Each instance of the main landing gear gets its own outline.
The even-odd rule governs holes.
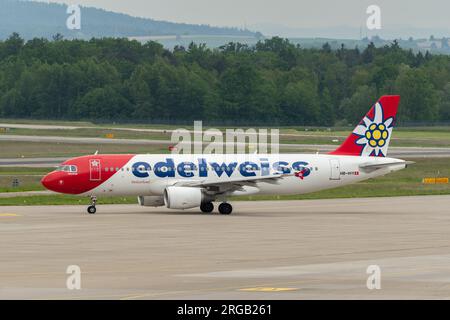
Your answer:
[[[231,214],[233,210],[232,206],[228,203],[224,203],[226,202],[222,203],[221,203],[218,208],[220,214],[225,215],[229,215]],[[210,213],[214,210],[214,206],[212,202],[208,202],[206,203],[202,203],[200,207],[200,210],[204,213]]]
[[[229,203],[223,202],[225,203],[220,204],[218,210],[219,208],[219,213],[223,215],[229,215],[231,214],[233,210],[232,205],[229,204]]]
[[[200,207],[201,211],[204,213],[210,213],[214,210],[214,206],[212,202],[207,202],[209,203],[202,203]]]
[[[95,214],[96,212],[96,207],[97,197],[93,196],[91,196],[91,206],[88,207],[87,210],[89,214]]]

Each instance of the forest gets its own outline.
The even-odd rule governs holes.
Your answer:
[[[141,43],[123,38],[94,38],[90,40],[66,40],[59,34],[51,40],[36,38],[26,41],[16,32],[0,43],[0,118],[79,120],[100,122],[169,123],[186,123],[201,119],[210,124],[329,126],[358,122],[379,96],[386,94],[399,94],[402,98],[399,113],[402,123],[422,123],[431,124],[450,121],[450,56],[418,53],[400,48],[396,41],[379,48],[371,43],[366,48],[347,48],[343,46],[334,51],[327,43],[321,49],[307,49],[278,37],[262,40],[253,46],[236,43],[229,43],[217,49],[210,49],[206,45],[193,43],[186,48],[178,46],[169,51],[156,42]]]

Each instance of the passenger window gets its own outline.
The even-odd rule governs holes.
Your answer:
[[[109,168],[107,166],[105,169],[105,172],[108,172],[109,170]]]

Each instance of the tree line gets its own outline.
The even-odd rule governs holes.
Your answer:
[[[194,42],[187,48],[178,46],[169,51],[156,42],[142,43],[121,38],[109,38],[85,40],[66,40],[56,35],[52,41],[36,38],[25,42],[18,34],[12,34],[8,39],[0,42],[0,118],[17,118],[144,122],[186,122],[199,119],[212,123],[236,124],[311,125],[330,126],[358,122],[371,105],[383,94],[401,94],[402,100],[399,112],[401,121],[417,121],[434,122],[450,120],[450,56],[415,53],[400,48],[397,42],[377,49],[372,43],[363,49],[342,47],[333,51],[327,43],[320,49],[306,49],[278,37],[262,40],[253,46],[236,43],[229,43],[215,50]]]

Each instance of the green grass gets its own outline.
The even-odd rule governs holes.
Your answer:
[[[61,121],[49,120],[44,120],[22,119],[16,119],[4,118],[0,118],[0,123],[21,124],[43,125],[53,125],[74,126],[91,126],[95,125],[91,122],[85,121],[65,121],[59,120]]]
[[[40,191],[45,191],[45,189],[40,183],[41,177],[30,177],[19,179],[20,183],[19,186],[13,186],[12,182],[13,178],[0,177],[0,193],[12,193],[17,192]]]
[[[148,129],[167,129],[167,130],[180,128],[181,127],[189,129],[193,129],[193,125],[178,125],[156,124],[143,124],[120,123],[121,124],[113,123],[96,123],[89,121],[67,121],[59,120],[61,121],[45,120],[17,119],[0,118],[0,123],[9,124],[41,125],[63,126],[78,127],[85,128],[85,127],[105,129],[108,128],[118,129],[125,128]]]
[[[54,168],[34,167],[0,167],[0,177],[3,176],[10,176],[10,175],[14,176],[35,175],[43,175],[53,170],[54,170]]]
[[[0,122],[28,124],[44,124],[63,125],[81,127],[77,129],[16,129],[12,128],[0,134],[29,135],[73,137],[90,137],[105,138],[107,134],[113,134],[116,139],[137,139],[160,140],[170,141],[171,134],[166,132],[144,132],[124,130],[124,128],[144,129],[171,130],[179,128],[180,126],[170,125],[139,125],[125,124],[121,125],[113,124],[104,124],[98,125],[86,122],[60,122],[52,123],[47,121],[13,120],[0,120]],[[290,144],[340,144],[349,134],[354,127],[337,127],[331,128],[296,126],[289,127],[280,127],[280,142]],[[391,146],[416,147],[424,146],[433,147],[450,147],[450,127],[400,127],[395,130],[391,144]],[[193,126],[181,126],[189,130],[193,130]],[[224,132],[226,128],[219,126],[217,128]],[[338,143],[333,142],[334,139],[339,139]],[[204,130],[210,128],[205,125]]]
[[[12,128],[7,131],[0,134],[15,135],[24,135],[28,136],[30,135],[64,137],[76,137],[99,138],[106,138],[106,134],[113,134],[115,139],[136,139],[159,140],[170,140],[172,134],[160,132],[140,132],[127,130],[111,129],[84,128],[82,129],[32,129]]]
[[[60,195],[53,195],[49,196],[35,196],[7,198],[0,198],[0,206],[28,206],[51,205],[89,205],[90,201],[88,197],[83,197]],[[137,203],[137,197],[110,197],[106,198],[100,198],[97,205],[108,204],[130,204]]]
[[[169,154],[170,152],[168,148],[169,144],[145,145],[123,144],[83,144],[79,143],[73,144],[41,142],[0,141],[0,158],[40,158],[59,157],[68,158],[92,154],[98,150],[100,154],[123,154],[127,153],[136,154]],[[282,152],[316,152],[316,150],[307,148],[301,149],[294,147],[284,147],[279,149]]]
[[[418,195],[439,195],[450,194],[450,184],[438,185],[423,185],[421,180],[425,177],[450,177],[450,159],[444,158],[424,158],[422,159],[409,159],[417,162],[405,169],[386,176],[373,179],[353,185],[302,195],[278,196],[256,196],[234,197],[232,201],[251,200],[291,200],[314,199],[342,198],[371,197],[409,196]],[[86,198],[60,195],[53,195],[49,196],[40,196],[5,198],[0,198],[0,206],[21,205],[88,205],[90,201]],[[136,197],[118,197],[114,198],[99,198],[99,204],[132,204],[137,203]],[[41,169],[32,169],[36,172]]]
[[[40,184],[40,181],[44,175],[53,170],[53,168],[45,168],[23,167],[0,167],[0,193],[35,191],[42,191],[46,189]],[[13,186],[13,180],[17,179],[20,184],[17,186]]]
[[[113,144],[70,144],[60,143],[40,142],[0,141],[0,158],[15,158],[54,157],[67,157],[67,158],[90,154],[94,154],[97,150],[102,154],[117,153],[121,154],[128,153],[144,154],[149,153],[169,153],[167,145],[135,145]]]

